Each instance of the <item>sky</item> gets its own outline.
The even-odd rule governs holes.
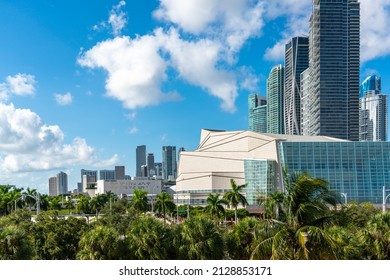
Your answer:
[[[248,128],[247,96],[251,93],[265,94],[266,79],[272,67],[284,61],[284,45],[290,37],[308,33],[308,22],[311,11],[311,0],[224,0],[222,6],[219,0],[151,0],[147,1],[125,0],[69,0],[65,1],[45,0],[0,0],[0,184],[10,184],[37,189],[40,193],[48,193],[48,179],[62,170],[68,174],[69,190],[75,189],[80,179],[80,169],[114,169],[114,165],[125,165],[127,176],[135,174],[135,150],[138,145],[146,145],[148,153],[154,153],[156,162],[161,162],[162,146],[174,146],[192,150],[198,147],[201,128],[229,130],[243,130]],[[361,82],[366,76],[374,74],[382,76],[382,93],[390,93],[390,0],[361,0]]]

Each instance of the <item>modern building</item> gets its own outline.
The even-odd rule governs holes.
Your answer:
[[[61,171],[61,172],[57,174],[56,179],[57,177],[57,187],[58,195],[68,194],[68,178],[67,174]]]
[[[308,99],[310,101],[311,113],[307,122],[311,135],[320,135],[355,141],[359,141],[359,92],[360,50],[360,4],[358,0],[313,0],[312,14],[310,18],[309,39],[309,52],[310,88]]]
[[[380,77],[370,76],[362,83],[361,88],[360,108],[359,135],[359,141],[387,141],[388,121],[388,99],[387,95],[381,94],[381,88]]]
[[[98,179],[97,174],[97,170],[89,170],[81,169],[81,181],[83,181],[83,176],[86,175],[87,177],[87,183],[96,182]]]
[[[125,166],[115,166],[115,179],[118,180],[124,180],[125,178]]]
[[[58,188],[57,181],[57,177],[50,177],[49,180],[49,196],[56,196],[58,195],[58,191],[57,186]]]
[[[284,95],[284,126],[285,134],[297,135],[301,135],[301,88],[301,75],[309,66],[309,38],[307,37],[300,36],[291,38],[285,46]],[[267,131],[270,133],[277,133],[273,131]]]
[[[266,85],[267,109],[267,114],[266,118],[267,122],[267,127],[266,132],[271,133],[284,134],[284,73],[285,71],[283,66],[280,64],[271,69]]]
[[[160,162],[156,162],[155,165],[156,174],[157,178],[162,178],[162,169],[163,171],[162,167],[162,163]]]
[[[310,70],[309,68],[307,69],[301,73],[301,82],[300,90],[301,96],[301,135],[315,135],[313,134],[315,133],[310,130],[311,128],[309,124],[311,118],[311,114],[313,114],[312,109],[310,97],[311,97],[310,90]]]
[[[99,173],[99,179],[102,180],[115,180],[115,170],[100,170]]]
[[[147,177],[152,177],[156,175],[155,165],[154,158],[154,154],[152,153],[148,153],[147,156]]]
[[[248,111],[249,119],[248,117],[249,123],[249,130],[252,131],[261,133],[265,133],[267,130],[267,102],[266,97],[258,95],[259,94],[250,94],[248,97]]]
[[[136,177],[140,177],[142,176],[142,172],[141,167],[144,165],[146,165],[146,147],[145,145],[141,145],[136,147]]]
[[[176,151],[176,147],[174,146],[163,146],[162,149],[162,174],[163,180],[167,181],[168,180],[172,180],[176,179],[177,175],[177,168]]]
[[[197,150],[190,152],[182,152],[178,170],[178,176],[174,190],[178,204],[205,205],[207,197],[210,193],[222,195],[230,189],[230,179],[234,179],[238,185],[246,183],[245,194],[251,208],[256,205],[256,198],[260,195],[266,195],[277,190],[284,191],[282,170],[286,168],[288,172],[298,171],[302,172],[307,171],[310,175],[327,180],[331,190],[348,195],[348,201],[369,202],[376,204],[382,204],[382,186],[390,186],[390,142],[357,142],[323,136],[313,136],[266,134],[255,133],[251,131],[224,131],[202,130],[200,144]]]

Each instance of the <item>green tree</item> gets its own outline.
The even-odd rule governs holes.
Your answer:
[[[130,250],[136,259],[141,260],[161,260],[174,259],[174,248],[172,248],[173,238],[172,230],[169,227],[153,217],[142,217],[133,221],[128,232],[127,237],[129,241]]]
[[[293,259],[333,259],[337,257],[336,243],[324,229],[326,224],[330,223],[333,214],[329,207],[330,206],[336,207],[340,202],[340,197],[329,190],[328,183],[324,180],[312,177],[307,173],[300,173],[294,172],[289,176],[285,170],[284,179],[284,184],[286,190],[283,201],[283,213],[286,215],[280,220],[268,220],[265,224],[262,231],[258,232],[257,245],[252,254],[252,258]]]
[[[32,259],[33,253],[31,244],[30,239],[25,231],[19,227],[15,225],[10,225],[0,229],[0,260],[27,260]]]
[[[148,209],[148,203],[147,196],[148,192],[140,189],[134,189],[131,204],[133,208],[141,212],[146,212]]]
[[[206,200],[207,205],[204,209],[204,211],[208,213],[212,216],[214,220],[218,220],[222,217],[224,217],[225,211],[224,204],[226,204],[226,202],[222,199],[219,198],[219,194],[209,194]]]
[[[127,259],[129,254],[127,250],[128,246],[125,239],[121,237],[116,229],[111,227],[103,226],[97,226],[84,234],[80,241],[80,249],[77,255],[77,259],[82,260],[116,260]]]
[[[75,208],[74,207],[74,203],[71,196],[68,196],[65,202],[65,206],[68,210],[68,214],[70,215],[71,209]]]
[[[87,214],[91,213],[91,210],[90,199],[84,195],[80,195],[76,207],[77,213],[82,213]]]
[[[107,199],[105,195],[103,194],[98,194],[92,198],[90,202],[90,204],[91,208],[95,210],[96,216],[97,218],[100,212],[104,207],[107,202]]]
[[[246,184],[242,185],[237,185],[233,178],[230,181],[231,186],[231,190],[225,194],[223,198],[227,203],[229,206],[234,207],[235,213],[235,220],[236,224],[238,222],[237,215],[237,209],[240,203],[244,208],[248,203],[244,195],[241,193],[246,186]]]
[[[364,249],[366,258],[376,260],[390,260],[390,213],[382,213],[374,216],[369,220],[366,227],[362,229],[361,236],[362,246]]]
[[[181,240],[179,249],[180,257],[181,259],[198,260],[217,260],[223,259],[225,251],[224,250],[224,244],[222,236],[217,227],[214,223],[207,219],[202,217],[191,218],[186,220],[183,225],[181,231]]]
[[[163,214],[164,220],[165,223],[166,221],[166,214],[169,212],[173,211],[175,207],[172,196],[165,192],[159,193],[161,194],[156,195],[157,199],[155,206],[156,210]]]
[[[32,209],[32,205],[36,204],[36,198],[37,193],[36,189],[31,189],[28,187],[26,191],[21,194],[25,195],[25,201],[28,205],[30,211]]]

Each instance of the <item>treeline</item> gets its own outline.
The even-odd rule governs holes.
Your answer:
[[[59,215],[57,210],[43,211],[32,221],[29,209],[19,209],[0,218],[0,259],[23,259],[56,260],[70,259],[85,260],[123,260],[127,259],[144,260],[215,260],[281,259],[285,260],[296,259],[384,260],[390,258],[390,213],[384,213],[367,203],[341,205],[340,197],[329,190],[327,182],[304,173],[294,173],[285,177],[285,193],[273,193],[265,198],[259,197],[259,202],[265,211],[261,216],[243,217],[248,213],[237,211],[238,223],[223,223],[226,215],[234,217],[236,212],[223,213],[225,208],[216,207],[228,202],[219,199],[218,195],[210,195],[205,208],[191,208],[187,215],[185,206],[178,209],[183,219],[182,223],[171,223],[170,218],[177,215],[176,208],[171,197],[165,193],[158,197],[151,213],[145,194],[140,191],[136,192],[132,201],[111,199],[106,202],[99,211],[100,215],[92,220],[70,216],[66,219]],[[92,207],[93,203],[89,200],[88,207]]]

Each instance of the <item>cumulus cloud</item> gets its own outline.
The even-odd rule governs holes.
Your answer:
[[[163,93],[160,89],[163,82],[166,78],[166,74],[167,62],[159,55],[160,46],[156,37],[152,35],[146,35],[132,39],[129,36],[119,37],[101,42],[86,52],[82,53],[77,62],[82,66],[93,68],[102,68],[107,71],[108,76],[106,82],[106,87],[107,95],[121,101],[126,108],[133,109],[158,104],[165,100],[173,100],[177,98],[176,93]]]
[[[87,144],[85,139],[77,137],[73,139],[72,144],[64,143],[64,135],[59,126],[55,125],[48,125],[43,122],[37,114],[27,109],[16,109],[13,104],[7,105],[0,102],[0,173],[7,174],[14,172],[23,172],[47,170],[64,167],[75,164],[92,164],[98,161],[95,150]],[[109,160],[114,160],[118,156],[114,156]]]
[[[19,73],[13,76],[8,76],[6,77],[6,81],[4,83],[0,83],[0,99],[5,100],[7,100],[11,94],[22,96],[31,95],[35,94],[35,87],[36,83],[35,76],[29,74]]]
[[[176,25],[185,32],[197,35],[205,35],[214,37],[224,41],[227,45],[228,49],[233,53],[238,52],[248,38],[259,35],[263,25],[263,14],[264,10],[262,1],[256,0],[225,0],[222,6],[219,0],[160,0],[160,7],[153,13],[156,18],[172,23]]]
[[[73,101],[72,93],[68,92],[64,94],[60,94],[58,93],[54,94],[56,102],[58,105],[63,106],[70,105]]]

